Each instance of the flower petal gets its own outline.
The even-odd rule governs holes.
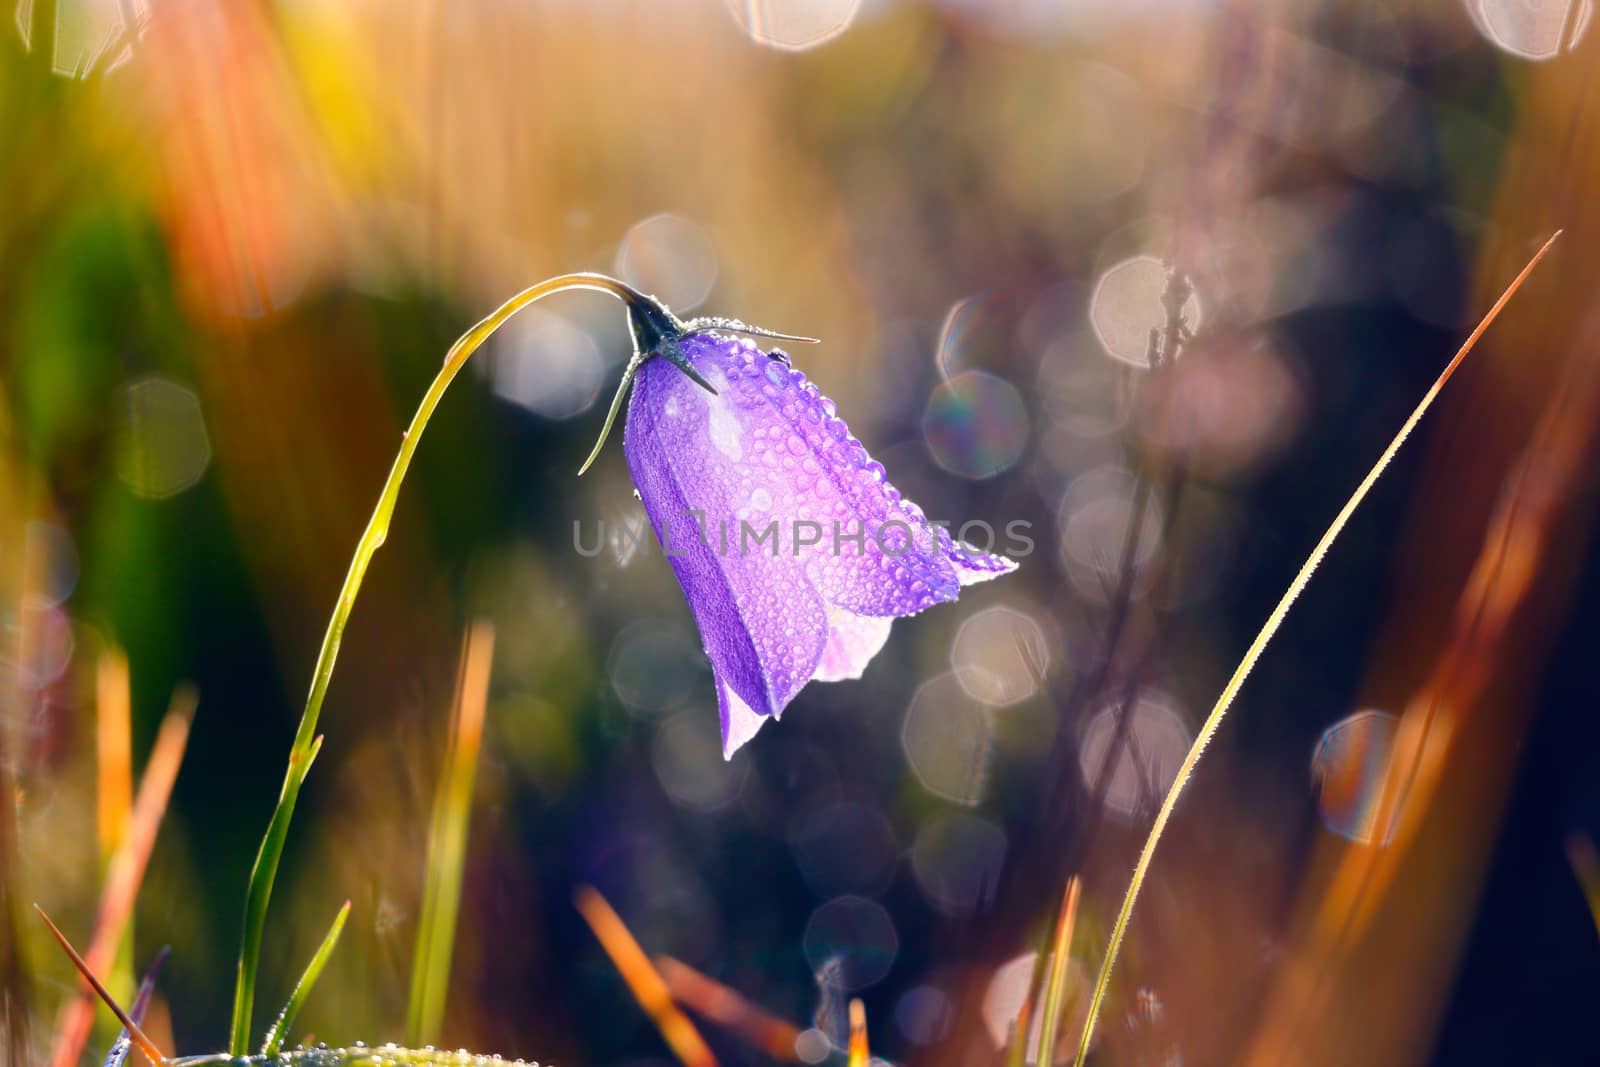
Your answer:
[[[724,401],[701,390],[669,363],[655,361],[641,368],[625,427],[625,448],[636,488],[693,612],[717,682],[737,703],[720,692],[725,746],[753,733],[746,716],[776,716],[814,675],[828,635],[824,602],[806,578],[803,560],[777,553],[776,533],[762,543],[726,551],[717,518],[731,512],[740,485],[727,454],[728,442],[717,443],[716,434],[730,432],[721,422]]]
[[[819,681],[834,681],[860,678],[870,662],[886,643],[893,621],[892,617],[874,617],[858,615],[833,606],[828,612],[829,635],[814,680]]]
[[[1016,567],[1011,560],[957,548],[946,530],[930,525],[921,509],[905,500],[836,413],[836,408],[798,368],[760,353],[752,342],[702,335],[684,340],[684,356],[734,401],[722,418],[725,440],[738,439],[738,454],[748,448],[757,479],[774,499],[784,499],[783,515],[798,528],[800,523],[815,524],[822,540],[805,551],[814,583],[827,601],[863,616],[905,616],[957,598],[962,568],[1003,573]]]
[[[717,682],[722,733],[724,759],[730,759],[737,750],[754,737],[761,726],[768,720],[768,716],[758,714],[743,700],[725,684]]]

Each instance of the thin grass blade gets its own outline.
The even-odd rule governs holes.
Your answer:
[[[1069,950],[1074,928],[1081,887],[1080,880],[1074,875],[1068,881],[1055,929],[1043,1000],[1039,1060],[1040,1064],[1053,1064],[1069,961]]]
[[[686,1067],[716,1067],[717,1062],[709,1047],[691,1022],[674,1002],[666,985],[618,914],[598,891],[586,886],[580,888],[575,895],[575,903],[639,1004],[657,1027],[674,1054]]]
[[[351,908],[351,902],[346,900],[292,992],[288,1001],[266,1033],[262,1048],[262,1056],[271,1058],[277,1055],[294,1021],[337,944]]]
[[[89,965],[42,908],[36,902],[35,910],[90,988],[114,1013],[134,1042],[154,1064],[163,1064],[167,1057],[142,1030],[139,1025],[116,1001]]]
[[[867,1029],[867,1019],[864,1004],[858,997],[850,1001],[849,1008],[850,1033],[848,1051],[847,1067],[867,1067],[870,1060],[870,1050]]]
[[[96,874],[103,880],[107,878],[116,854],[127,837],[134,797],[131,734],[131,688],[128,662],[125,653],[111,648],[101,655],[96,665],[96,796],[100,867]],[[124,993],[132,988],[134,931],[131,913],[123,926],[111,956],[100,968],[110,989]]]
[[[1149,832],[1118,913],[1094,987],[1075,1062],[1076,1067],[1083,1067],[1127,927],[1163,832],[1204,749],[1215,734],[1242,685],[1317,568],[1350,519],[1475,344],[1559,238],[1560,230],[1551,236],[1514,279],[1447,364],[1332,521],[1257,634],[1202,725],[1171,784]]]
[[[633,289],[602,275],[579,273],[550,278],[518,293],[458,338],[448,351],[442,367],[424,395],[406,432],[369,521],[359,541],[321,644],[308,697],[292,746],[279,798],[256,857],[248,883],[228,1051],[237,1057],[247,1053],[255,985],[266,916],[288,829],[303,781],[314,759],[318,722],[335,666],[342,637],[371,560],[386,539],[399,492],[421,438],[445,392],[472,354],[503,324],[522,309],[553,293],[578,290],[601,291],[630,302],[640,297]]]
[[[471,626],[464,640],[451,735],[444,771],[435,803],[426,860],[423,901],[413,962],[407,1032],[413,1047],[437,1043],[443,1022],[463,878],[473,787],[481,744],[493,655],[494,631],[492,624],[481,620]]]
[[[186,686],[175,693],[146,765],[122,841],[109,864],[86,962],[94,974],[103,973],[114,961],[133,910],[142,880],[184,754],[198,697]],[[51,1067],[73,1067],[80,1058],[92,1028],[94,1013],[93,999],[86,991],[64,1006],[58,1019],[51,1055]]]
[[[656,956],[655,963],[672,999],[702,1017],[741,1036],[773,1060],[788,1062],[800,1062],[795,1045],[802,1031],[797,1025],[764,1010],[730,987],[670,956]]]

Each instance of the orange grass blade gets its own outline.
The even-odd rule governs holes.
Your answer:
[[[1044,995],[1042,1001],[1043,1012],[1039,1058],[1040,1064],[1053,1064],[1069,958],[1069,948],[1074,928],[1081,887],[1080,880],[1074,875],[1068,881],[1058,916]]]
[[[86,964],[96,974],[111,965],[131,913],[186,747],[191,721],[198,701],[193,690],[186,687],[175,693],[169,710],[161,726],[143,776],[123,840],[109,864]],[[93,1023],[93,1001],[85,992],[63,1007],[52,1046],[51,1067],[73,1067],[79,1060]]]
[[[850,1000],[849,1009],[850,1033],[847,1067],[867,1067],[870,1059],[870,1053],[867,1030],[867,1021],[864,1003],[858,998]]]
[[[1336,992],[1334,980],[1341,955],[1363,939],[1422,833],[1422,821],[1433,802],[1470,706],[1483,695],[1517,609],[1531,590],[1539,560],[1555,533],[1553,503],[1585,468],[1590,452],[1587,431],[1575,433],[1573,428],[1590,426],[1597,369],[1591,360],[1572,361],[1517,463],[1488,522],[1482,548],[1457,603],[1455,630],[1426,683],[1405,709],[1385,771],[1374,823],[1390,835],[1383,846],[1357,845],[1344,848],[1326,888],[1312,904],[1310,923],[1302,946],[1281,980],[1248,1063],[1282,1062]]]
[[[111,1009],[134,1042],[153,1064],[163,1064],[167,1058],[131,1017],[119,1006],[82,957],[39,905],[35,904],[35,909],[81,975],[93,990]]]
[[[129,670],[126,656],[118,650],[109,650],[98,659],[96,675],[97,822],[102,863],[109,866],[113,856],[125,837],[130,818],[133,794],[130,729],[131,709]]]
[[[134,795],[131,735],[131,687],[127,657],[120,649],[110,648],[99,657],[96,666],[96,797],[99,846],[97,878],[106,879],[117,851],[127,836]],[[131,918],[121,927],[109,957],[97,965],[111,986],[126,992],[132,984],[133,924]],[[92,1013],[92,1001],[80,996],[86,1013]]]
[[[1027,1047],[1032,1018],[1032,990],[1025,999],[1012,1025],[1006,1060],[1006,1067],[1025,1067],[1027,1060]]]
[[[776,1061],[799,1062],[795,1046],[801,1032],[800,1027],[764,1010],[730,987],[670,956],[656,956],[655,963],[673,1000],[699,1015],[739,1035]]]
[[[600,893],[591,887],[583,886],[575,894],[575,904],[595,934],[637,1001],[657,1027],[676,1057],[687,1067],[716,1067],[716,1059],[692,1023],[673,1001],[667,986],[620,917]]]
[[[1149,832],[1113,926],[1106,952],[1093,989],[1074,1067],[1083,1067],[1109,984],[1137,899],[1154,857],[1155,850],[1200,757],[1221,724],[1232,701],[1320,563],[1363,500],[1475,344],[1561,235],[1559,230],[1551,236],[1504,291],[1435,380],[1323,534],[1250,645],[1200,729],[1171,784]]]
[[[490,622],[479,620],[470,627],[464,639],[446,764],[435,803],[427,853],[422,911],[414,953],[407,1032],[410,1043],[416,1047],[436,1043],[442,1029],[461,894],[473,788],[481,745],[493,656],[495,630]]]

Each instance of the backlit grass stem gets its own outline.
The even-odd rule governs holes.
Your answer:
[[[321,645],[307,701],[291,748],[280,796],[256,857],[247,891],[229,1045],[232,1055],[244,1055],[248,1050],[253,998],[266,915],[277,870],[298,795],[313,760],[318,742],[317,725],[349,618],[372,557],[386,540],[399,491],[421,437],[443,395],[472,354],[506,321],[531,303],[558,292],[581,290],[603,291],[631,303],[638,296],[622,284],[600,275],[580,273],[557,276],[521,291],[461,336],[451,347],[440,370],[423,397],[406,432],[374,510],[356,548]]]
[[[474,623],[465,637],[446,762],[435,803],[426,859],[424,894],[414,954],[407,1028],[408,1040],[413,1047],[437,1043],[442,1026],[462,887],[472,794],[483,730],[494,644],[494,628],[487,620]]]
[[[1436,379],[1338,513],[1311,552],[1247,650],[1200,729],[1171,784],[1146,839],[1112,929],[1105,956],[1096,979],[1075,1062],[1082,1067],[1138,895],[1149,872],[1156,849],[1186,785],[1206,746],[1215,734],[1240,688],[1319,564],[1364,499],[1477,341],[1560,236],[1559,230],[1539,250],[1505,290]]]

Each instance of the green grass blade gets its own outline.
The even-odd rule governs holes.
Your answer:
[[[307,701],[292,747],[278,801],[254,863],[247,891],[229,1045],[230,1054],[241,1057],[247,1053],[255,982],[268,905],[295,804],[313,755],[317,726],[344,631],[371,560],[386,539],[401,485],[422,435],[444,393],[475,350],[505,322],[524,307],[553,293],[574,290],[591,290],[609,293],[632,304],[640,295],[615,280],[592,274],[568,274],[549,279],[518,293],[460,337],[450,348],[442,367],[422,399],[405,435],[375,508],[360,539],[321,644]]]
[[[1480,337],[1560,236],[1559,230],[1538,251],[1499,298],[1435,380],[1319,540],[1247,650],[1200,729],[1171,784],[1146,839],[1118,913],[1095,984],[1075,1061],[1076,1067],[1083,1067],[1096,1024],[1138,895],[1147,876],[1157,846],[1196,764],[1220,725],[1235,696],[1316,569],[1349,520]]]
[[[434,809],[428,846],[424,893],[413,963],[407,1029],[408,1043],[414,1047],[438,1043],[442,1026],[462,886],[473,786],[481,743],[495,633],[490,623],[481,621],[473,625],[465,639],[451,740]]]
[[[277,1055],[290,1028],[332,953],[340,937],[351,908],[351,902],[346,900],[292,992],[289,1000],[265,1035],[262,1051],[263,1056],[271,1058]]]

